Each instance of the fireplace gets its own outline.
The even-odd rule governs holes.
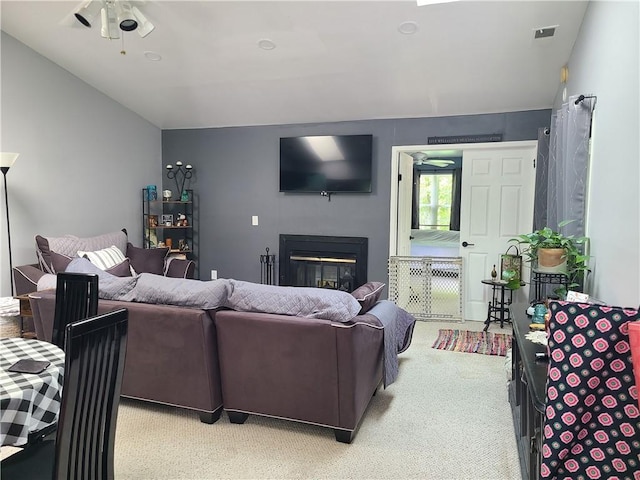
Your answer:
[[[279,284],[283,286],[296,286],[330,288],[350,292],[367,281],[368,239],[363,237],[347,237],[304,235],[280,235],[279,268]]]

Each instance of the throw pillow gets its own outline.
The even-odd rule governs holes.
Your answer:
[[[130,262],[130,260],[126,257],[124,261],[112,267],[105,270],[107,272],[118,277],[128,277],[132,276]]]
[[[54,273],[63,272],[65,271],[68,265],[71,261],[73,257],[72,257],[54,252],[50,252],[51,265],[53,269]]]
[[[174,278],[184,278],[193,279],[194,276],[195,264],[193,261],[189,260],[173,258],[167,260],[166,276]]]
[[[354,290],[352,294],[361,305],[361,309],[358,315],[362,315],[372,308],[379,300],[383,289],[386,283],[376,282],[368,282]]]
[[[79,257],[87,258],[90,262],[102,270],[106,270],[120,264],[125,261],[125,257],[121,250],[114,245],[110,246],[110,247],[95,251],[82,251],[80,249],[77,253]]]
[[[127,245],[127,255],[136,274],[145,273],[160,275],[164,275],[165,260],[170,248],[152,248],[148,249],[136,247],[129,242]]]

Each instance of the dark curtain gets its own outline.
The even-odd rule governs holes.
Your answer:
[[[460,231],[460,218],[462,183],[462,168],[456,168],[452,174],[452,200],[450,220],[450,231]]]
[[[536,181],[534,205],[533,228],[534,231],[544,228],[547,224],[547,213],[548,179],[549,158],[550,128],[538,128],[538,142],[536,164]]]
[[[414,167],[413,172],[412,200],[412,208],[411,229],[419,229],[419,201],[420,171]]]
[[[564,227],[562,233],[566,235],[584,236],[588,159],[592,115],[595,98],[586,98],[576,103],[578,97],[574,96],[557,111],[552,114],[549,151],[547,205],[547,226],[557,231],[559,222],[567,220],[573,221]]]

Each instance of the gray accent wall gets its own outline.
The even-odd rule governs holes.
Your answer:
[[[539,128],[550,125],[550,109],[524,112],[432,118],[360,121],[316,124],[177,130],[164,130],[162,134],[163,162],[173,164],[179,160],[193,165],[196,173],[190,185],[197,191],[200,208],[199,236],[200,256],[200,278],[209,279],[212,268],[218,271],[218,276],[256,282],[260,280],[259,256],[268,248],[278,256],[279,234],[357,236],[369,238],[368,280],[388,282],[387,267],[389,246],[391,151],[393,146],[426,145],[430,136],[502,133],[504,141],[536,140]],[[373,185],[371,194],[334,194],[330,200],[317,194],[287,194],[279,192],[279,141],[281,137],[308,135],[346,135],[351,134],[373,134]],[[258,215],[259,226],[251,226],[252,215]],[[175,189],[175,184],[165,179],[165,188]]]
[[[141,186],[161,182],[161,130],[37,53],[2,31],[1,38],[1,110],[0,151],[21,153],[7,175],[10,211],[13,264],[18,265],[36,262],[34,235],[57,236],[68,234],[91,236],[126,228],[133,243],[140,245],[142,236],[141,219]],[[10,296],[9,268],[4,201],[4,188],[0,187],[2,194],[0,241],[0,296]]]
[[[640,6],[638,2],[615,2],[591,1],[588,6],[580,31],[568,63],[569,79],[567,86],[567,97],[581,94],[598,96],[593,120],[591,180],[588,196],[587,233],[591,240],[592,267],[591,294],[606,303],[637,308],[640,301],[640,203],[638,192],[640,177],[640,77],[640,36],[639,32]],[[561,105],[562,85],[558,91],[556,106]]]

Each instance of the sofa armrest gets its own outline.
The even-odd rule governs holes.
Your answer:
[[[178,258],[168,259],[168,264],[166,268],[165,276],[175,278],[182,278],[193,279],[195,270],[195,264],[192,260],[180,259]]]
[[[21,295],[37,291],[38,280],[46,273],[40,269],[37,264],[32,264],[30,265],[17,266],[13,268],[13,275],[16,295]]]

